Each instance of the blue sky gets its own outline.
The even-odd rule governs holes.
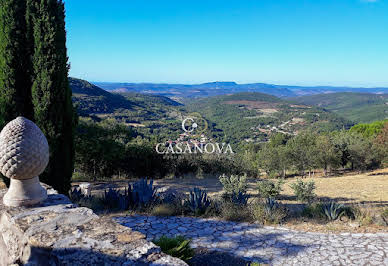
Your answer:
[[[66,0],[68,41],[67,46],[71,66],[70,75],[92,81],[194,83],[213,81],[235,81],[239,83],[264,82],[280,84],[303,85],[388,86],[388,0],[382,0],[239,0],[234,1],[220,0],[159,0]]]

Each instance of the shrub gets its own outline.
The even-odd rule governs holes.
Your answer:
[[[238,222],[245,221],[249,221],[251,218],[251,216],[248,208],[237,205],[232,202],[228,201],[224,201],[221,205],[220,210],[220,215],[222,219],[230,221],[234,221]]]
[[[219,179],[223,186],[224,192],[223,196],[222,196],[225,201],[229,201],[235,204],[240,205],[247,205],[247,204],[249,197],[246,192],[247,188],[247,186],[246,175],[240,176],[235,175],[227,176],[224,174],[219,177]]]
[[[322,208],[325,215],[328,220],[333,221],[338,219],[345,214],[345,212],[344,205],[342,204],[337,203],[333,201],[332,202],[324,204],[323,204]]]
[[[313,181],[305,182],[300,179],[299,179],[294,183],[289,186],[293,189],[295,196],[296,196],[298,201],[302,202],[306,202],[309,204],[311,204],[313,200],[316,196],[314,191],[315,189],[315,182]]]
[[[175,204],[180,203],[186,198],[186,195],[183,193],[176,190],[170,189],[168,190],[163,192],[158,195],[158,198],[161,203],[177,205]]]
[[[224,174],[219,177],[220,182],[223,186],[224,191],[229,194],[238,194],[239,192],[246,193],[247,187],[247,176],[245,175],[240,176],[236,175],[233,175],[227,176]]]
[[[188,198],[185,202],[185,206],[189,207],[190,212],[196,215],[200,215],[205,213],[207,209],[210,205],[210,201],[207,196],[207,193],[199,188],[194,188],[192,192],[191,190]]]
[[[371,208],[362,204],[358,204],[353,206],[352,207],[355,219],[359,222],[360,225],[369,225],[373,223],[374,221],[374,216],[373,212]]]
[[[245,206],[247,205],[249,197],[250,196],[245,193],[240,192],[238,193],[232,193],[234,194],[224,193],[222,195],[222,200],[226,202],[230,202],[236,205]]]
[[[258,202],[252,205],[251,207],[251,211],[253,219],[263,224],[278,224],[282,222],[287,215],[287,210],[281,205],[271,198],[267,198],[264,202]]]
[[[325,215],[323,209],[323,204],[321,203],[312,203],[312,204],[305,207],[302,212],[302,216],[315,219],[324,219],[325,217]]]
[[[280,187],[284,184],[284,180],[280,180],[275,183],[274,181],[270,180],[264,180],[260,182],[259,181],[258,186],[259,196],[263,198],[277,198],[282,190],[282,187]]]
[[[155,216],[171,216],[179,214],[179,212],[175,207],[174,205],[170,204],[160,204],[154,206],[151,211],[151,214]]]
[[[223,201],[221,201],[217,199],[212,199],[210,202],[210,204],[206,209],[205,213],[203,213],[202,217],[216,217],[220,216],[222,207]]]
[[[193,256],[194,254],[194,250],[189,246],[191,242],[191,240],[186,238],[182,236],[178,236],[171,238],[170,238],[166,236],[161,236],[158,240],[154,240],[153,243],[159,246],[163,252],[174,257],[176,257],[185,261],[186,261],[190,260]]]
[[[381,212],[380,216],[382,220],[383,221],[385,226],[388,226],[388,208],[386,208]]]

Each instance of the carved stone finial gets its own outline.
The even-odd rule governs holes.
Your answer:
[[[47,191],[40,185],[38,176],[43,172],[47,165],[49,160],[49,149],[47,140],[41,130],[31,121],[23,117],[18,117],[7,124],[0,133],[0,172],[5,176],[11,179],[9,190],[4,196],[3,201],[6,206],[24,206],[33,205],[45,200],[47,197]]]

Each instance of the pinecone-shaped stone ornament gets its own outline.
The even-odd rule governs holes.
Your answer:
[[[3,203],[8,206],[27,206],[36,204],[43,201],[47,198],[47,191],[40,184],[38,176],[43,172],[47,165],[49,160],[49,148],[47,140],[41,130],[31,121],[23,117],[18,117],[7,124],[0,133],[0,172],[5,176],[11,179],[9,190],[4,196]]]

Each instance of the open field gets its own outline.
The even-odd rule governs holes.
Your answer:
[[[314,180],[316,185],[316,194],[320,200],[336,200],[345,203],[364,203],[382,205],[388,206],[388,168],[363,173],[349,173],[342,175],[327,177],[318,176],[311,178],[304,178],[303,181]],[[198,178],[191,176],[190,177],[169,179],[154,180],[154,185],[161,187],[166,187],[183,192],[187,193],[195,187],[207,190],[210,196],[220,195],[222,192],[222,186],[217,177]],[[294,202],[295,200],[290,184],[296,182],[297,178],[286,178],[281,195],[282,202],[287,203]],[[118,188],[126,186],[128,181],[134,180],[117,180],[109,182],[95,182],[92,186],[94,192],[100,191],[108,187],[114,187]],[[248,186],[248,192],[253,196],[257,196],[257,184],[261,179],[249,179]],[[80,182],[75,182],[72,184],[77,184]]]
[[[324,177],[304,178],[303,181],[314,180],[316,185],[316,194],[321,199],[333,199],[346,203],[354,202],[367,203],[380,203],[388,206],[388,168],[359,174],[354,173],[332,177]],[[195,186],[208,190],[210,195],[222,193],[222,186],[217,178],[207,178],[203,179],[193,178],[184,178],[182,179],[171,179],[155,180],[155,184],[159,186],[168,186],[183,192],[187,192]],[[283,187],[283,191],[281,195],[284,200],[288,199],[292,200],[293,196],[293,192],[289,185],[297,180],[297,178],[287,178]],[[251,179],[250,178],[248,192],[253,195],[257,195],[257,191],[256,187],[259,180]]]
[[[289,185],[297,180],[297,178],[288,178],[283,185],[283,190],[279,197],[279,201],[287,207],[289,216],[282,224],[287,227],[298,231],[325,232],[331,232],[335,233],[342,232],[374,233],[379,232],[387,232],[387,227],[373,222],[374,217],[378,216],[383,210],[388,207],[388,168],[370,172],[362,173],[347,173],[340,175],[329,177],[323,177],[317,172],[313,178],[304,178],[304,181],[314,180],[316,185],[316,193],[318,201],[326,202],[333,200],[344,203],[354,208],[359,210],[362,215],[357,221],[346,218],[330,222],[320,219],[311,219],[299,214],[304,210],[305,205],[297,201],[292,190]],[[184,178],[164,179],[154,180],[154,185],[159,188],[167,189],[187,193],[195,187],[198,187],[207,191],[210,197],[216,197],[221,195],[222,191],[222,186],[217,177],[197,178],[193,176],[187,176]],[[116,180],[105,182],[96,182],[92,183],[92,194],[97,195],[101,195],[105,189],[111,187],[117,189],[124,189],[128,183],[137,181],[133,179],[131,180]],[[251,200],[255,200],[258,195],[257,185],[260,179],[248,179],[248,192],[251,196]],[[74,182],[73,185],[79,184],[79,182]],[[123,215],[128,214],[128,212],[124,212]]]

